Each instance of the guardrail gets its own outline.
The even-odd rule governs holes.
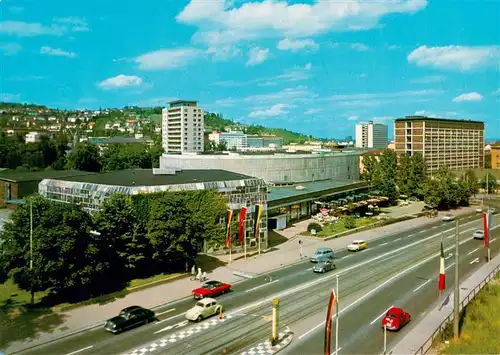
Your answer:
[[[414,353],[415,355],[419,354],[420,355],[426,354],[432,346],[435,340],[439,338],[443,342],[447,336],[445,331],[451,321],[453,321],[454,315],[453,309],[450,314],[446,318],[438,327],[428,340]],[[467,297],[460,302],[459,311],[460,309],[460,313],[464,308],[477,294],[483,287],[491,281],[500,270],[500,265],[497,265],[490,274],[477,285],[467,296]]]

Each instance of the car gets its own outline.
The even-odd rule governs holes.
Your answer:
[[[196,299],[201,299],[207,297],[215,297],[228,292],[231,290],[232,285],[230,284],[217,281],[208,281],[199,288],[192,290],[193,297]]]
[[[442,221],[451,221],[455,220],[456,216],[450,213],[448,213],[443,216]]]
[[[496,215],[498,212],[499,211],[495,208],[490,208],[490,212],[492,215]]]
[[[329,260],[334,259],[335,255],[333,250],[329,248],[324,247],[316,250],[316,252],[311,256],[310,261],[314,263],[321,262],[321,261],[329,259]]]
[[[483,212],[483,208],[479,207],[474,210],[478,213],[482,213]]]
[[[336,268],[336,266],[331,260],[327,259],[317,263],[313,268],[313,272],[318,273],[324,273],[328,271],[330,271]]]
[[[215,300],[216,299],[210,298],[204,298],[196,302],[195,306],[190,309],[186,312],[185,316],[186,320],[198,322],[204,319],[220,313],[224,307]]]
[[[352,243],[347,246],[348,251],[359,251],[365,249],[366,249],[366,242],[363,240],[354,240]]]
[[[411,196],[408,200],[414,202],[419,202],[419,198],[415,196]]]
[[[401,308],[395,307],[391,307],[386,313],[382,319],[381,326],[386,328],[387,330],[394,331],[399,330],[411,321],[411,315],[407,312],[406,312]]]
[[[480,240],[484,239],[484,231],[479,229],[477,230],[473,233],[473,239],[482,239]]]
[[[136,305],[125,308],[120,312],[118,316],[112,318],[107,320],[105,324],[105,330],[115,334],[134,328],[141,325],[147,324],[156,319],[154,312],[148,309]]]

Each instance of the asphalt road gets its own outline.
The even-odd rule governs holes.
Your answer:
[[[437,256],[408,272],[375,292],[364,301],[344,312],[344,308],[349,305],[350,301],[342,302],[342,283],[340,283],[339,332],[339,354],[382,354],[384,343],[383,330],[381,326],[382,315],[392,306],[402,307],[412,315],[412,321],[404,328],[398,332],[387,332],[387,346],[398,337],[403,337],[426,313],[430,306],[438,302],[444,302],[448,294],[453,291],[455,263],[453,238],[445,236],[445,253],[446,283],[446,290],[440,298],[437,289],[437,276],[439,264],[439,257]],[[324,319],[326,315],[326,304],[324,310],[315,317],[316,324],[311,326],[313,320],[310,319],[294,327],[296,338],[292,344],[285,350],[283,354],[322,354],[324,343]],[[483,241],[472,239],[472,230],[461,235],[461,244],[459,248],[459,273],[461,280],[465,279],[473,272],[486,262]],[[489,247],[493,258],[500,252],[500,227],[492,231],[492,242]],[[434,248],[433,252],[439,251],[439,245],[434,242],[428,246]],[[335,333],[332,332],[332,354],[335,350]],[[394,272],[402,272],[404,268]],[[376,282],[372,286],[380,286]]]
[[[169,342],[163,349],[163,353],[188,354],[221,353],[224,348],[229,353],[239,350],[255,341],[267,338],[270,332],[271,299],[278,295],[282,300],[280,326],[300,326],[300,322],[323,310],[336,274],[340,273],[339,277],[346,299],[356,299],[403,268],[413,265],[426,257],[439,250],[439,235],[444,232],[446,236],[453,232],[454,224],[437,221],[425,228],[385,237],[368,243],[368,250],[357,253],[338,251],[336,263],[339,270],[325,275],[316,275],[309,269],[313,266],[307,261],[283,268],[270,274],[245,281],[234,285],[233,292],[218,298],[227,310],[227,318],[221,323],[214,318],[195,325],[184,320],[184,312],[193,306],[195,301],[190,299],[173,302],[158,310],[157,314],[159,320],[155,323],[118,335],[109,334],[102,329],[92,330],[23,352],[23,354],[97,354],[122,353],[138,348],[143,348],[153,341],[176,338],[176,342]],[[477,216],[470,216],[461,220],[464,237],[469,238],[475,228],[482,226]],[[437,264],[429,268],[429,274],[436,273]],[[372,304],[363,300],[359,305]],[[447,244],[452,243],[451,239],[445,239]],[[184,334],[185,339],[177,339]],[[298,340],[297,345],[305,342]],[[194,333],[201,328],[207,328]]]

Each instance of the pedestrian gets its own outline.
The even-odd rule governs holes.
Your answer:
[[[191,269],[191,280],[196,280],[196,267],[194,264]]]
[[[207,276],[206,272],[203,272],[202,277],[202,282],[206,281],[207,280]]]
[[[202,271],[200,267],[198,267],[198,273],[196,278],[201,281],[202,275]]]
[[[301,259],[305,256],[303,256],[302,241],[300,240],[297,242],[299,243],[300,253],[300,259]]]

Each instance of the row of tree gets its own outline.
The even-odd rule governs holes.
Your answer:
[[[441,209],[445,209],[462,205],[467,205],[470,197],[476,194],[480,185],[472,169],[456,177],[448,168],[442,168],[430,177],[427,173],[427,167],[423,157],[419,152],[411,156],[405,153],[399,156],[392,150],[386,148],[378,158],[374,156],[368,156],[363,158],[364,170],[360,177],[372,184],[373,188],[388,198],[391,202],[395,202],[401,195],[418,197],[427,203],[436,206]],[[488,188],[489,192],[493,192],[496,188],[495,178],[490,174],[481,181],[483,186]]]
[[[226,214],[226,203],[222,196],[210,190],[177,193],[167,192],[148,195],[127,196],[116,194],[105,201],[102,210],[92,217],[76,205],[53,202],[38,196],[32,198],[13,213],[0,233],[0,283],[10,277],[22,289],[35,291],[50,290],[59,300],[75,301],[104,294],[121,288],[131,279],[149,276],[163,272],[173,272],[183,270],[194,261],[205,240],[222,243],[224,239],[224,225],[219,222]],[[32,213],[33,269],[30,271],[30,209]]]

